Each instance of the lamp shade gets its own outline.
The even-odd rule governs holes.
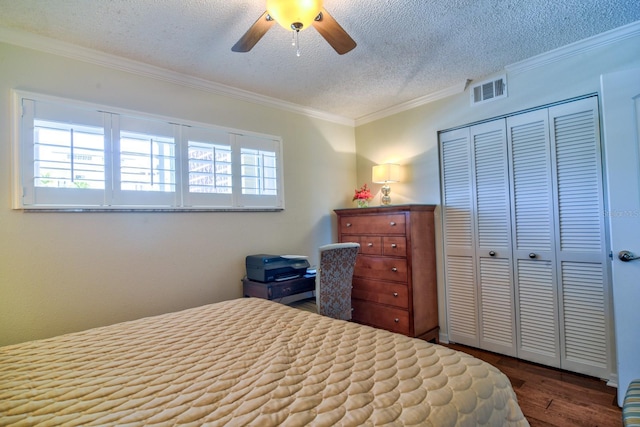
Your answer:
[[[304,29],[310,27],[313,22],[322,10],[323,4],[322,0],[267,0],[266,4],[268,14],[285,29],[290,30],[295,30],[293,23],[302,24],[302,27],[297,29]]]
[[[396,164],[387,163],[385,164],[377,165],[372,168],[372,183],[388,183],[399,182],[401,178],[401,169],[400,165]]]

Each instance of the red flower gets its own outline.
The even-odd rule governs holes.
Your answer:
[[[359,200],[370,200],[372,199],[372,195],[366,183],[358,190],[357,188],[355,191],[354,197],[353,197],[352,201]]]

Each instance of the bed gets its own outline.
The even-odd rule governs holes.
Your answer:
[[[262,299],[243,298],[60,336],[0,348],[0,425],[22,426],[53,425],[83,426],[100,425],[323,426],[411,426],[528,426],[507,377],[491,365],[465,354],[438,345],[350,322],[332,319]]]

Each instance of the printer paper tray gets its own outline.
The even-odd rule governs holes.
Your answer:
[[[274,281],[279,282],[283,281],[292,280],[301,277],[299,274],[293,274],[291,275],[279,276],[274,279]]]

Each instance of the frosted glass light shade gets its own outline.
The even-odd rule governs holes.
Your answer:
[[[267,0],[266,4],[268,14],[285,29],[290,30],[294,30],[292,24],[297,23],[303,24],[301,29],[309,28],[322,9],[323,5],[323,0]]]
[[[377,165],[372,168],[372,183],[388,183],[399,182],[401,178],[401,169],[400,165],[388,163],[386,164]]]

